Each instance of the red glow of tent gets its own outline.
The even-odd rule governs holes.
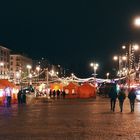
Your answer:
[[[66,98],[77,98],[78,96],[78,86],[79,88],[78,84],[70,82],[67,86],[63,87],[63,91],[64,89],[67,95]]]
[[[88,98],[92,97],[96,98],[96,87],[91,84],[87,83],[82,84],[84,85],[79,86],[78,90],[78,94],[79,98]]]

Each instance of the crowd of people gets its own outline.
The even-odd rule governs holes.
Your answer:
[[[55,98],[55,97],[59,98],[62,97],[64,99],[66,95],[65,91],[63,89],[62,91],[58,90],[50,90],[49,95],[50,98]]]
[[[120,112],[123,112],[123,105],[126,98],[126,93],[124,88],[120,88],[119,93],[117,89],[117,84],[112,84],[109,90],[108,91],[106,90],[108,94],[107,96],[110,98],[110,107],[111,111],[113,111],[114,113],[116,104],[117,98],[119,102]],[[129,100],[130,104],[130,108],[131,112],[134,112],[135,103],[136,95],[136,90],[133,88],[131,88],[128,93],[128,96],[127,96]],[[64,90],[60,91],[62,90],[52,90],[50,89],[49,93],[49,97],[54,99],[57,98],[61,98],[65,99],[66,94]],[[21,88],[21,91],[20,89],[17,95],[18,104],[26,104],[26,93],[27,95],[26,91]],[[7,88],[5,91],[5,95],[3,96],[7,97],[5,99],[5,104],[7,107],[11,106],[11,92],[10,88]]]

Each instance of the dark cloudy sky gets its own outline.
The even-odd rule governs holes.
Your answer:
[[[92,61],[97,61],[100,65],[98,73],[104,74],[112,69],[112,55],[115,54],[124,43],[132,42],[136,42],[140,43],[140,31],[132,26],[132,21],[135,16],[140,15],[140,2],[133,0],[66,0],[4,0],[0,2],[0,40],[1,44],[5,44],[9,48],[21,52],[27,53],[30,57],[34,58],[46,57],[51,63],[59,64],[70,69],[79,76],[88,76],[92,73],[89,64]]]

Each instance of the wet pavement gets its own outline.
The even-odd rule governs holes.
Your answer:
[[[124,104],[124,111],[120,114],[118,102],[117,101],[115,113],[110,111],[109,100],[108,98],[97,97],[96,99],[65,99],[53,100],[39,99],[34,101],[34,103],[26,105],[11,105],[13,106],[8,108],[4,107],[0,107],[0,140],[140,140],[140,103],[136,101],[135,111],[134,113],[130,113],[129,103],[127,99]]]

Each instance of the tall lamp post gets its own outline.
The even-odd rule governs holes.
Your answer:
[[[29,76],[30,72],[30,71],[32,67],[31,65],[27,65],[28,73]]]
[[[93,73],[94,77],[94,81],[96,82],[96,77],[97,73],[96,72],[99,66],[99,64],[97,63],[90,63],[90,65],[93,69],[94,71],[94,75]]]
[[[126,63],[127,57],[124,55],[120,56],[122,55],[117,56],[116,54],[113,58],[114,61],[118,61],[118,73],[117,73],[120,78],[123,74],[123,68],[126,68]],[[124,63],[125,61],[125,65]]]
[[[27,65],[26,68],[27,66],[28,72],[29,84],[33,83],[31,81],[32,76],[30,72],[30,71],[32,67],[31,65]]]
[[[132,59],[134,54],[133,54],[135,50],[136,52],[139,48],[139,47],[136,43],[135,45],[129,44],[128,49],[127,57],[128,69],[127,75],[128,77],[128,90],[130,90],[131,79],[131,75],[133,68],[133,59]],[[126,46],[122,46],[122,49],[126,49]]]
[[[110,72],[106,73],[107,79],[108,81],[110,73],[108,73]]]
[[[49,72],[47,67],[45,70],[46,79],[47,83],[47,88],[49,85]]]
[[[139,27],[140,27],[140,17],[138,17],[134,19],[134,26]]]
[[[117,75],[121,76],[122,63],[122,61],[121,56],[119,56],[115,55],[113,58],[114,61],[118,61],[118,69],[117,67],[118,70]]]
[[[40,66],[37,66],[36,68],[38,77],[38,81],[39,83],[39,78]]]
[[[139,28],[140,30],[140,15],[138,18],[137,16],[134,20],[134,26]],[[139,82],[140,80],[140,72],[138,67],[139,75]]]

